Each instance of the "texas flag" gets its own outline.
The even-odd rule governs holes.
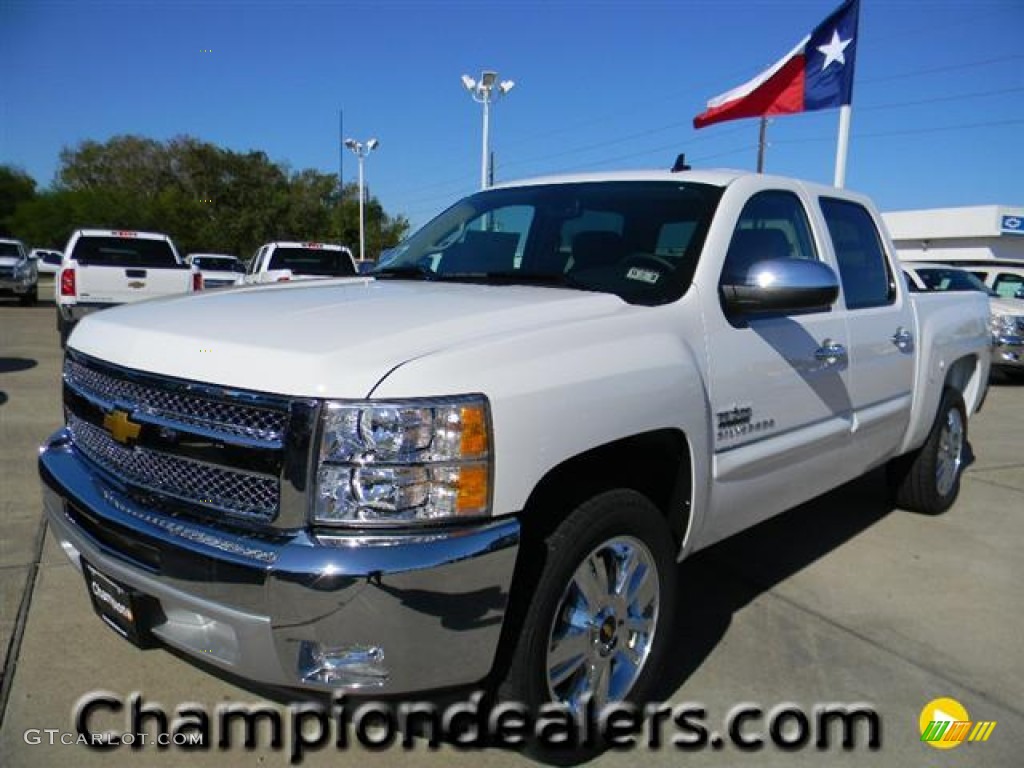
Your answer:
[[[847,0],[798,44],[793,50],[771,67],[748,82],[710,100],[706,111],[694,118],[694,127],[698,129],[711,124],[742,118],[796,113],[837,107],[851,103],[857,39],[859,0]]]

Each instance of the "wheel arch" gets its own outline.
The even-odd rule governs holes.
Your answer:
[[[606,491],[622,488],[634,490],[648,498],[665,518],[677,549],[681,547],[693,519],[692,512],[694,486],[693,477],[692,447],[684,432],[676,428],[664,428],[622,438],[593,448],[569,458],[549,470],[533,488],[521,513],[522,537],[502,633],[491,676],[493,682],[500,681],[515,648],[518,633],[546,559],[545,539],[574,509],[587,500]]]
[[[548,471],[535,486],[528,497],[522,515],[523,529],[535,529],[541,534],[552,529],[570,512],[585,500],[605,491],[621,488],[633,489],[646,497],[663,513],[678,546],[684,540],[691,518],[693,487],[691,448],[686,436],[680,429],[666,428],[629,436],[593,448],[567,459]]]
[[[958,392],[963,399],[969,416],[980,409],[986,390],[985,383],[982,379],[982,368],[977,357],[972,355],[968,355],[960,358],[949,366],[943,387],[950,388]]]

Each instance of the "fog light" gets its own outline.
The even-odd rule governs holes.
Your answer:
[[[355,644],[338,647],[328,647],[316,642],[304,641],[300,644],[299,665],[299,672],[305,682],[340,685],[351,688],[370,688],[381,687],[388,681],[389,673],[384,663],[384,653],[382,648],[378,646]]]

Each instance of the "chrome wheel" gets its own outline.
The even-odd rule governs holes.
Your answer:
[[[946,496],[952,491],[961,468],[964,439],[964,426],[961,412],[956,408],[950,408],[947,412],[939,437],[936,460],[936,490],[940,496]]]
[[[646,545],[634,537],[620,536],[608,540],[591,551],[576,568],[558,603],[548,637],[545,667],[549,694],[552,700],[563,702],[576,712],[591,698],[599,709],[607,702],[621,700],[627,696],[642,673],[651,650],[658,621],[660,593],[658,572],[654,558]]]

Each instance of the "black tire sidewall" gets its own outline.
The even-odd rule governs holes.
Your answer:
[[[643,701],[650,692],[659,674],[674,619],[676,570],[674,541],[662,515],[648,499],[635,491],[617,490],[601,494],[580,505],[547,538],[545,564],[536,585],[534,596],[523,622],[522,630],[508,679],[502,689],[502,698],[521,701],[533,710],[550,701],[546,676],[547,644],[554,617],[565,590],[578,567],[589,554],[603,543],[620,536],[630,536],[642,542],[652,556],[659,581],[659,612],[653,644],[640,676],[626,697],[626,701]]]
[[[959,493],[965,452],[967,444],[967,425],[966,408],[962,398],[955,390],[948,389],[944,392],[933,429],[928,439],[928,465],[933,483],[931,490],[933,505],[936,512],[945,511],[954,503]],[[937,485],[936,471],[938,466],[938,455],[942,432],[944,428],[951,410],[957,410],[961,421],[962,437],[960,464],[949,492],[944,495],[939,492]]]

